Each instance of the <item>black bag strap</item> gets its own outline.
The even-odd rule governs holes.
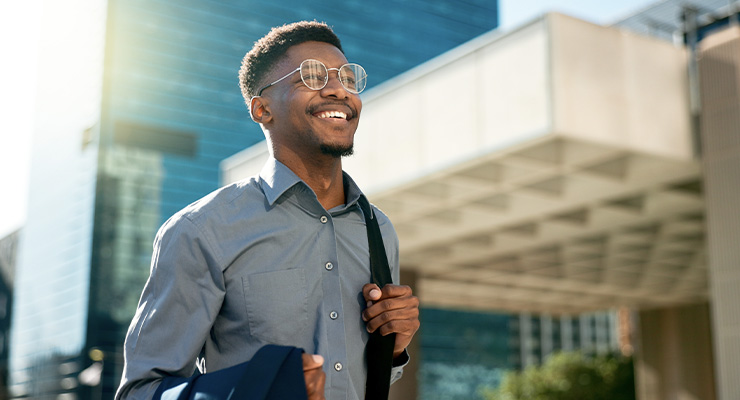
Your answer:
[[[395,343],[395,334],[383,336],[377,331],[370,335],[366,348],[367,367],[368,369],[365,400],[387,400],[390,387],[391,373],[393,358],[393,351]],[[372,209],[368,201],[364,196],[360,196],[359,203],[364,215],[368,237],[372,282],[381,288],[387,284],[392,283],[392,278],[380,229]]]

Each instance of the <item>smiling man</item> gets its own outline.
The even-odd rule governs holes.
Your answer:
[[[125,367],[117,398],[150,399],[166,376],[190,376],[198,365],[200,372],[212,372],[247,361],[266,343],[302,347],[306,389],[309,399],[364,399],[367,373],[366,346],[371,332],[395,336],[391,382],[401,377],[402,368],[408,361],[407,347],[419,326],[418,300],[407,286],[399,286],[398,238],[388,218],[374,207],[394,283],[380,288],[372,284],[368,240],[363,211],[364,194],[342,169],[342,157],[351,155],[362,106],[359,94],[365,89],[366,73],[362,67],[347,61],[338,38],[327,25],[316,22],[300,22],[276,28],[258,41],[244,59],[240,73],[240,84],[252,118],[263,128],[272,155],[258,176],[224,187],[187,207],[165,222],[155,238],[151,272],[125,342]]]

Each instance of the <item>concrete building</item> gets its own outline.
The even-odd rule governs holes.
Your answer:
[[[356,136],[356,153],[344,166],[374,202],[390,216],[400,235],[403,280],[413,285],[425,306],[569,315],[624,306],[637,310],[638,327],[635,342],[637,392],[640,399],[739,399],[740,331],[738,247],[740,216],[734,209],[740,192],[740,117],[738,75],[740,32],[736,23],[736,2],[665,1],[633,18],[644,19],[666,30],[656,17],[672,11],[670,40],[629,32],[627,27],[602,27],[559,14],[549,14],[508,33],[487,33],[363,94],[363,118]],[[268,153],[262,143],[224,161],[224,182],[228,183],[258,173]],[[677,24],[683,10],[686,22]]]

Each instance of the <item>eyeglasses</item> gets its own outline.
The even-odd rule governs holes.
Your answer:
[[[336,70],[341,84],[348,92],[355,94],[359,94],[365,89],[367,80],[367,74],[363,67],[358,64],[352,63],[345,64],[338,68],[328,68],[320,61],[313,59],[307,59],[302,62],[299,67],[277,80],[261,88],[258,92],[257,96],[261,96],[262,92],[269,87],[274,85],[285,79],[294,73],[300,71],[302,81],[309,89],[316,90],[320,90],[324,88],[328,81],[328,72],[332,70]]]

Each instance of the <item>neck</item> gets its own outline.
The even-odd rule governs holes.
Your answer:
[[[345,203],[345,196],[343,179],[341,158],[328,155],[324,155],[308,157],[303,157],[286,149],[274,149],[274,155],[276,159],[285,165],[308,185],[315,193],[322,206],[327,210]]]

